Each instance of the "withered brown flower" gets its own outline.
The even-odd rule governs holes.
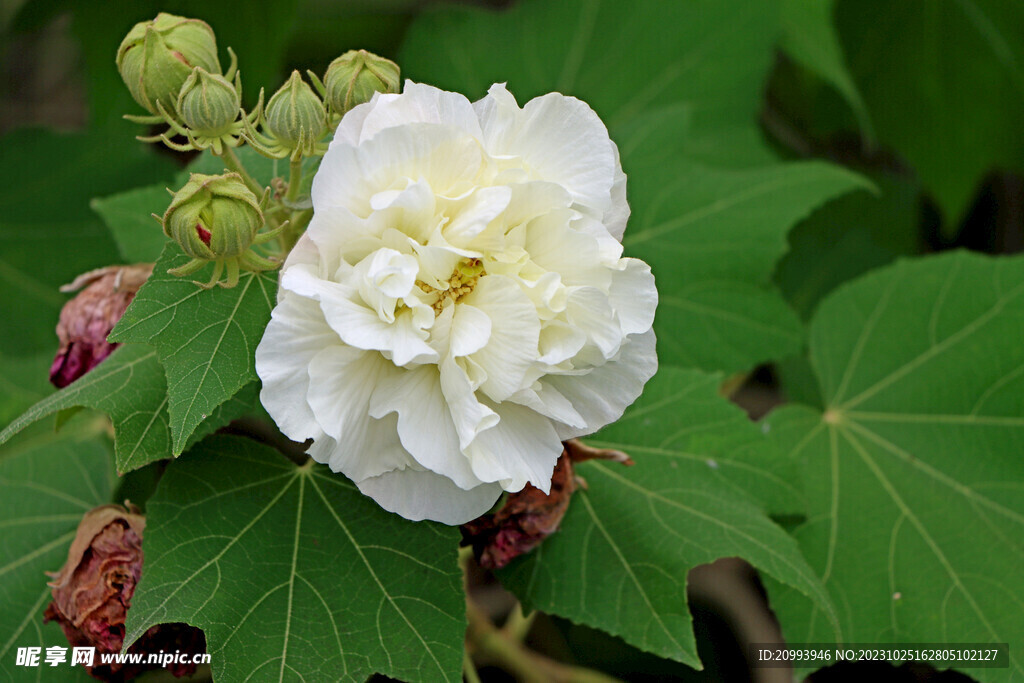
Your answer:
[[[516,557],[531,551],[558,529],[569,506],[570,500],[578,485],[586,485],[575,475],[574,464],[591,459],[608,459],[630,466],[634,463],[626,454],[619,451],[596,449],[575,440],[564,441],[564,449],[553,471],[550,493],[546,494],[528,483],[521,491],[509,495],[501,509],[493,514],[486,514],[461,526],[463,545],[471,545],[479,564],[486,569],[501,569]]]
[[[59,388],[63,388],[88,372],[108,356],[118,345],[107,341],[107,336],[122,316],[138,290],[152,272],[153,264],[136,264],[128,266],[109,266],[82,274],[71,283],[61,287],[62,292],[82,291],[63,306],[56,330],[60,345],[50,371],[50,381]]]
[[[127,681],[145,670],[161,668],[160,664],[101,664],[99,654],[120,652],[124,641],[126,615],[143,568],[142,537],[146,519],[130,502],[127,508],[113,504],[96,507],[83,517],[68,553],[67,561],[61,570],[51,574],[50,586],[53,599],[44,614],[44,621],[58,621],[71,647],[95,647],[97,652],[92,666],[86,668],[92,676],[105,681]],[[202,631],[184,624],[163,624],[150,629],[128,649],[129,653],[185,652],[200,653],[205,651],[205,639]],[[175,676],[192,674],[196,667],[191,664],[176,664],[167,668]]]

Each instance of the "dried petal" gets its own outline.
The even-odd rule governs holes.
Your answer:
[[[521,491],[509,495],[498,513],[484,515],[461,526],[464,545],[472,545],[478,563],[486,569],[501,569],[513,559],[534,549],[546,538],[557,531],[568,508],[571,497],[579,485],[585,488],[585,482],[574,474],[574,464],[592,459],[610,460],[628,466],[635,464],[628,455],[620,451],[594,448],[573,439],[563,443],[564,449],[553,471],[550,493],[546,494],[528,483]]]
[[[509,495],[504,505],[497,513],[484,515],[461,526],[464,545],[472,545],[478,562],[483,568],[496,569],[504,567],[514,558],[530,551],[558,529],[575,488],[572,462],[564,451],[553,471],[550,493],[546,494],[529,483],[520,491]]]
[[[118,346],[106,340],[107,336],[119,320],[141,286],[152,272],[153,264],[137,264],[129,266],[110,266],[85,273],[60,289],[64,292],[83,290],[63,307],[56,330],[60,345],[50,371],[50,382],[62,389],[95,367]]]
[[[130,503],[128,509],[115,505],[105,505],[94,509],[83,517],[68,553],[67,561],[60,571],[51,575],[52,601],[44,613],[44,621],[58,621],[72,647],[95,647],[98,654],[120,652],[124,639],[126,614],[143,568],[142,536],[146,519]],[[127,652],[181,651],[198,653],[205,650],[205,639],[201,631],[184,624],[166,624],[151,628]],[[160,665],[100,665],[98,656],[88,671],[96,678],[108,681],[121,681],[129,679],[148,669],[161,668]],[[195,671],[195,665],[176,665],[168,669],[178,677]]]

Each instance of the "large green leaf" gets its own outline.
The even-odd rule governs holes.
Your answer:
[[[1024,3],[1001,0],[841,0],[837,10],[837,22],[850,67],[871,112],[880,140],[905,155],[945,212],[950,228],[955,228],[985,171],[995,167],[1024,168],[1024,71]]]
[[[585,99],[603,119],[620,148],[633,215],[625,240],[628,253],[651,262],[662,299],[657,323],[663,363],[733,371],[799,351],[802,331],[798,320],[767,282],[775,262],[784,252],[786,230],[815,207],[862,184],[854,174],[823,164],[779,165],[766,149],[755,124],[779,26],[777,3],[705,0],[667,3],[650,0],[626,3],[590,0],[548,2],[527,0],[504,12],[459,8],[424,13],[412,26],[400,58],[411,77],[477,98],[494,82],[506,82],[520,102],[553,89]]]
[[[818,302],[837,286],[876,267],[888,264],[900,256],[914,255],[922,249],[919,188],[912,182],[890,175],[880,175],[874,178],[880,193],[856,192],[832,202],[816,211],[789,233],[789,251],[778,263],[774,278],[786,299],[803,318],[809,318]]]
[[[797,406],[773,413],[764,423],[799,467],[809,520],[796,530],[796,538],[839,608],[843,637],[849,642],[1010,642],[1011,669],[971,669],[971,675],[987,680],[1018,680],[1024,672],[1024,620],[1020,619],[1024,596],[1024,374],[1024,259],[993,259],[965,252],[897,263],[837,290],[822,303],[811,325],[811,358],[826,405],[823,411]],[[780,590],[777,608],[789,639],[799,642],[830,640],[833,634],[814,611],[791,603]]]
[[[587,441],[591,445],[626,450],[637,463],[632,467],[592,460],[576,469],[589,485],[575,494],[559,533],[500,573],[503,582],[531,606],[615,634],[636,647],[695,666],[699,666],[686,595],[686,574],[696,566],[722,557],[741,556],[760,570],[811,598],[818,608],[831,612],[830,600],[817,577],[804,560],[794,541],[766,517],[754,499],[770,505],[800,505],[798,492],[781,477],[761,467],[759,459],[749,457],[752,449],[764,450],[766,437],[741,411],[717,394],[720,377],[692,371],[664,369],[649,385],[640,401],[618,422]]]
[[[847,68],[833,20],[835,0],[781,0],[781,18],[783,31],[782,46],[789,56],[819,76],[839,92],[853,111],[863,134],[870,140],[874,135],[870,117],[862,97]]]
[[[771,270],[787,248],[786,234],[791,226],[828,199],[867,184],[860,177],[844,169],[819,162],[806,162],[741,170],[677,164],[677,175],[667,178],[658,165],[636,168],[632,176],[634,216],[623,240],[627,252],[648,262],[656,275],[660,297],[656,329],[659,335],[661,363],[701,367],[708,370],[740,371],[762,361],[793,354],[802,348],[802,328],[796,316],[768,285]]]
[[[695,0],[667,3],[656,0],[640,0],[630,3],[589,0],[554,2],[527,0],[502,13],[467,7],[424,13],[411,27],[399,59],[409,77],[477,98],[494,82],[505,82],[521,101],[554,90],[586,100],[614,130],[650,110],[668,105],[690,104],[693,123],[718,128],[726,123],[749,125],[755,117],[778,28],[778,9],[775,2],[750,3],[743,0]]]
[[[408,680],[459,680],[465,624],[461,576],[456,564],[457,529],[430,523],[411,523],[378,507],[348,480],[311,461],[299,468],[266,447],[236,437],[211,437],[170,466],[147,507],[146,566],[128,617],[126,643],[134,640],[153,624],[181,620],[204,629],[216,680],[365,680],[373,671]]]
[[[91,206],[108,227],[122,257],[128,262],[155,262],[159,257],[167,239],[159,222],[152,217],[163,214],[171,200],[165,184],[134,189],[107,197],[93,199]]]
[[[118,261],[117,252],[98,219],[89,211],[89,201],[94,195],[108,193],[137,182],[152,182],[169,172],[170,164],[132,143],[117,146],[103,145],[97,136],[60,134],[27,129],[5,135],[0,142],[4,151],[0,169],[0,318],[18,328],[18,334],[0,334],[0,352],[23,355],[49,348],[56,350],[57,340],[54,331],[60,310],[68,298],[57,289],[85,271]]]
[[[10,356],[0,352],[0,423],[5,425],[19,415],[26,409],[52,392],[54,388],[48,381],[48,371],[53,361],[52,353],[45,352],[31,356]]]
[[[41,666],[35,669],[15,666],[18,647],[43,647],[42,661],[47,646],[69,646],[58,624],[43,625],[42,613],[52,599],[45,572],[59,570],[66,560],[68,549],[82,516],[94,507],[109,502],[115,481],[107,443],[86,425],[70,425],[58,435],[42,427],[0,450],[0,546],[0,603],[4,604],[0,618],[0,678],[11,681],[88,680],[81,668]]]
[[[256,378],[254,363],[255,349],[269,320],[276,294],[276,273],[244,273],[236,287],[204,289],[191,279],[172,276],[167,271],[189,261],[176,244],[168,243],[154,269],[154,273],[141,289],[110,336],[111,341],[149,343],[155,347],[167,378],[167,393],[173,451],[180,453],[196,428],[220,405]],[[196,275],[202,281],[212,265]]]
[[[109,415],[115,427],[115,452],[118,471],[123,473],[143,466],[151,462],[175,456],[196,441],[251,409],[256,400],[255,383],[237,394],[233,399],[217,407],[179,449],[173,448],[168,413],[168,395],[163,371],[152,348],[139,344],[130,344],[120,348],[96,368],[66,388],[41,400],[0,432],[0,445],[34,422],[54,413],[76,407],[88,407],[103,411]]]

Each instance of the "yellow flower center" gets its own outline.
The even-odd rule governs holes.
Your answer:
[[[481,277],[486,274],[481,259],[467,258],[459,262],[453,271],[452,275],[444,282],[448,287],[435,288],[422,281],[417,280],[416,285],[423,291],[429,294],[436,294],[436,300],[431,304],[435,312],[435,316],[440,314],[448,300],[455,304],[472,291]]]

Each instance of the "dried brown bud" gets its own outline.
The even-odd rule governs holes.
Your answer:
[[[574,473],[574,463],[596,458],[615,461],[629,466],[634,462],[622,451],[594,449],[573,439],[564,443],[565,449],[557,462],[552,475],[550,493],[546,494],[528,483],[521,491],[509,495],[501,509],[496,513],[482,516],[462,526],[463,544],[472,546],[479,565],[488,569],[501,569],[513,559],[532,550],[557,530],[568,508],[571,497],[577,486],[584,483]]]
[[[72,292],[85,288],[63,307],[56,330],[60,345],[50,371],[50,382],[61,389],[92,369],[108,356],[118,346],[105,340],[133,299],[136,293],[152,272],[153,264],[137,264],[129,266],[110,266],[85,273],[61,288],[61,292]]]
[[[96,647],[97,655],[88,672],[101,681],[126,681],[147,669],[160,668],[159,664],[100,664],[99,654],[121,652],[125,633],[125,617],[143,568],[142,536],[146,520],[134,506],[124,507],[110,504],[93,509],[84,516],[69,550],[67,562],[60,571],[51,575],[52,601],[44,613],[45,621],[58,621],[72,647]],[[205,640],[201,631],[183,624],[167,624],[151,628],[127,652],[183,651],[197,653],[205,651]],[[195,665],[177,665],[168,669],[177,676],[194,673]]]

